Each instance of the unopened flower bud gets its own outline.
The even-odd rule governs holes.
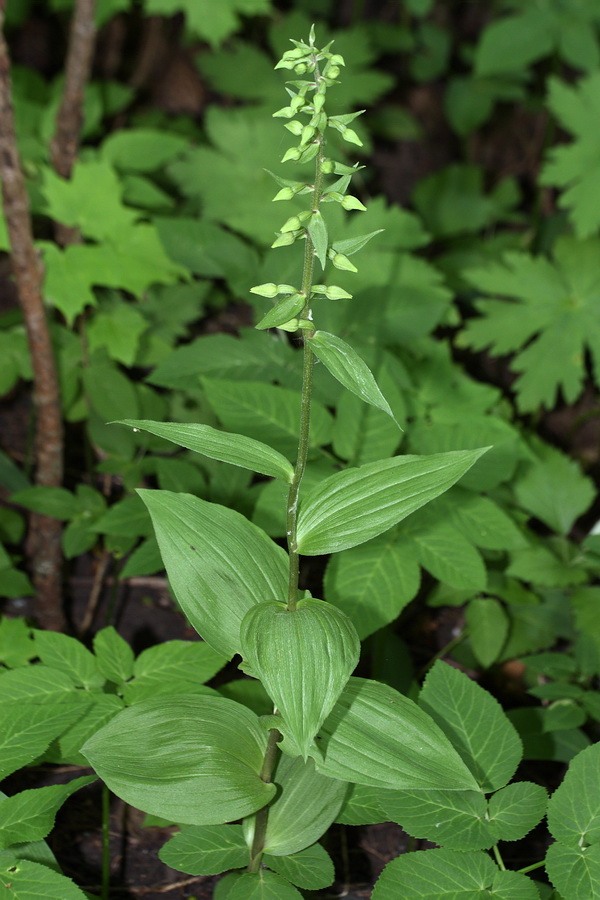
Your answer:
[[[326,76],[331,79],[337,79],[340,73],[339,67],[334,65],[335,66],[329,66],[326,71]]]
[[[294,232],[280,233],[272,244],[270,248],[276,248],[282,246],[287,246],[293,244],[297,236]]]
[[[300,158],[301,152],[297,147],[292,147],[287,150],[283,157],[281,161],[282,163],[291,160],[297,160]]]
[[[296,192],[293,188],[289,187],[283,187],[274,197],[272,202],[283,200],[290,200],[295,196]]]
[[[334,300],[349,299],[353,296],[340,287],[336,285],[328,285],[324,293],[327,299]]]
[[[293,332],[298,330],[299,324],[299,318],[294,318],[283,324],[277,325],[278,328],[287,332]]]
[[[283,126],[290,131],[294,136],[299,136],[302,132],[304,127],[302,123],[298,120],[294,120],[287,123]]]
[[[293,67],[296,74],[301,75],[305,74],[306,73],[308,68],[306,64],[304,63],[299,63]]]
[[[272,299],[276,297],[278,293],[278,287],[273,283],[266,283],[250,288],[250,292],[257,294],[257,295]]]
[[[358,270],[350,260],[344,255],[336,252],[332,258],[332,262],[334,266],[338,269],[353,272],[357,272]]]
[[[353,210],[366,211],[366,206],[360,202],[357,198],[351,195],[346,195],[341,202],[342,207],[347,210]]]
[[[330,159],[323,159],[320,166],[322,174],[332,174],[334,170],[334,161]]]

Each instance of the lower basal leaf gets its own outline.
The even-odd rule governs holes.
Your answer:
[[[260,726],[257,716],[241,704],[224,698],[207,695],[174,697],[143,701],[121,712],[91,738],[82,749],[83,754],[112,791],[127,802],[143,811],[185,824],[200,825],[219,824],[251,814],[269,802],[275,792],[275,787],[262,781],[259,776],[266,747],[266,733]]]
[[[261,681],[282,716],[282,732],[291,738],[301,754],[306,758],[310,744],[323,721],[330,712],[358,661],[360,650],[360,643],[352,622],[341,610],[320,600],[309,598],[298,602],[296,610],[289,610],[283,603],[265,602],[254,607],[245,615],[240,632],[242,654],[252,671]]]
[[[330,777],[376,787],[411,790],[478,790],[478,785],[460,757],[436,723],[411,700],[385,684],[358,678],[351,678],[331,713],[325,721],[310,751],[315,760],[317,771]]]

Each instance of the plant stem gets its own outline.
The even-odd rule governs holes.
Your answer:
[[[110,795],[109,789],[104,782],[102,785],[102,875],[101,900],[109,900],[110,884]]]
[[[0,179],[2,183],[3,206],[11,248],[11,262],[24,319],[33,371],[33,400],[35,411],[36,484],[54,487],[62,485],[63,469],[63,427],[57,371],[43,299],[43,267],[34,245],[29,203],[15,132],[9,53],[3,32],[6,1],[0,2]],[[61,521],[34,513],[30,518],[30,532],[27,546],[36,593],[36,616],[39,626],[62,632],[66,625],[62,605],[62,580]]]
[[[499,868],[503,871],[505,871],[506,867],[503,861],[499,850],[497,845],[493,845],[492,849],[497,863]]]
[[[255,829],[250,856],[250,861],[247,868],[247,872],[258,872],[264,850],[270,803],[256,812]],[[282,737],[278,729],[270,729],[263,765],[260,774],[261,779],[267,783],[271,783],[272,777],[279,754],[277,743]]]
[[[297,551],[297,518],[299,493],[302,479],[305,471],[309,448],[310,426],[310,412],[312,393],[312,381],[314,362],[314,355],[306,339],[314,334],[314,330],[303,336],[303,375],[301,393],[300,431],[297,457],[294,476],[289,489],[287,507],[287,541],[289,556],[289,579],[287,608],[291,611],[296,610],[299,576],[299,555]],[[307,230],[301,291],[306,299],[304,308],[301,315],[303,319],[311,320],[310,297],[313,282],[314,262],[314,245]],[[315,169],[315,178],[312,197],[312,211],[318,213],[323,184],[323,175],[321,168],[323,157],[323,138],[319,135],[319,151],[316,158]]]
[[[542,860],[535,863],[529,865],[516,871],[520,874],[526,874],[532,871],[540,868],[545,865],[545,860]]]

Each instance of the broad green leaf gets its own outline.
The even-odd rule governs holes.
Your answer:
[[[133,651],[129,645],[111,625],[104,628],[95,635],[93,641],[94,650],[98,667],[102,675],[114,684],[119,684],[126,681],[133,675],[134,657]]]
[[[239,27],[241,14],[250,15],[268,14],[271,8],[269,0],[223,0],[216,6],[209,0],[145,0],[146,14],[172,16],[176,13],[185,13],[187,28],[192,35],[206,39],[214,48]]]
[[[23,666],[36,655],[35,647],[30,627],[24,618],[12,618],[0,617],[0,661],[9,668]]]
[[[67,635],[54,632],[37,630],[34,635],[36,647],[42,663],[63,672],[69,676],[75,684],[86,688],[101,687],[104,683],[104,678],[100,673],[94,655],[78,640]]]
[[[21,702],[4,702],[0,707],[0,780],[17,769],[29,764],[46,750],[51,741],[61,734],[78,718],[84,713],[89,703],[88,697],[79,697],[77,704],[65,703],[40,705]]]
[[[124,703],[121,698],[113,694],[98,693],[94,691],[89,693],[91,702],[80,717],[58,737],[52,743],[44,755],[44,760],[50,762],[69,765],[86,766],[87,762],[79,751],[85,742],[119,712],[123,709]]]
[[[259,778],[268,737],[254,713],[234,701],[207,695],[147,700],[122,711],[83,745],[82,752],[111,790],[127,802],[147,812],[185,824],[218,824],[250,814],[265,805],[273,796],[276,789]]]
[[[304,294],[293,294],[281,300],[264,316],[260,320],[255,327],[259,330],[265,330],[271,328],[282,326],[299,315],[305,306],[306,298]]]
[[[494,21],[485,28],[478,46],[475,59],[476,73],[481,76],[504,74],[517,72],[550,53],[553,47],[552,20],[544,8],[537,9],[533,8],[520,14],[511,16]]]
[[[286,878],[262,868],[257,874],[244,873],[233,885],[230,891],[226,895],[226,900],[301,900],[302,894],[288,882]]]
[[[595,498],[595,488],[592,480],[584,475],[576,461],[569,458],[558,450],[540,443],[535,446],[537,458],[528,465],[524,473],[517,478],[514,486],[516,499],[519,505],[558,533],[567,535],[578,517],[585,513]]]
[[[96,780],[94,776],[83,776],[65,784],[26,790],[7,798],[0,800],[0,847],[5,848],[11,845],[41,840],[47,836],[52,829],[57,811],[71,794],[80,788]]]
[[[244,867],[248,863],[249,851],[240,825],[215,825],[193,826],[184,828],[163,846],[159,852],[159,857],[162,862],[174,869],[194,876],[219,874],[227,870]]]
[[[6,900],[55,900],[59,897],[63,900],[86,900],[86,896],[70,879],[46,866],[26,859],[19,859],[16,855],[12,856],[3,854],[0,860],[0,886],[3,890]]]
[[[214,650],[208,643],[171,640],[144,650],[135,661],[132,679],[123,686],[123,695],[127,703],[131,704],[160,695],[182,693],[190,694],[198,691],[205,692],[204,684],[214,676],[226,664],[226,658]]]
[[[11,501],[37,513],[68,521],[77,511],[78,505],[75,496],[65,488],[37,485],[19,491],[11,495]]]
[[[403,854],[387,865],[373,891],[372,900],[486,900],[493,897],[499,900],[540,900],[535,883],[524,875],[510,871],[500,871],[487,853],[474,851],[460,852],[444,848]]]
[[[352,622],[344,613],[333,606],[320,600],[310,598],[299,601],[295,610],[291,612],[283,602],[267,601],[251,608],[243,619],[240,630],[241,653],[252,674],[260,680],[282,716],[282,732],[293,741],[301,755],[306,759],[310,744],[324,720],[331,711],[359,659],[360,643]]]
[[[263,859],[266,865],[295,885],[306,890],[316,890],[327,887],[333,883],[335,876],[335,872],[333,862],[329,855],[321,845],[315,844],[299,852],[282,856],[276,856],[266,853]]]
[[[209,402],[227,431],[244,433],[257,440],[262,439],[285,456],[293,456],[297,451],[301,394],[280,386],[250,381],[240,382],[202,378],[202,384]],[[311,423],[310,446],[315,447],[327,444],[331,439],[332,417],[319,402],[312,402],[311,407]]]
[[[121,129],[110,134],[103,142],[101,148],[101,156],[118,169],[136,172],[151,173],[162,166],[171,159],[186,150],[189,146],[189,140],[172,132],[139,128],[134,130]]]
[[[380,792],[380,803],[386,819],[396,822],[414,838],[428,840],[453,850],[478,850],[490,848],[497,840],[487,820],[487,804],[483,794],[475,791],[398,791]]]
[[[435,506],[471,543],[480,548],[496,550],[510,550],[525,546],[526,541],[513,519],[488,497],[457,486],[453,488],[435,502]]]
[[[189,495],[144,490],[139,492],[151,513],[161,553],[175,596],[188,619],[209,645],[228,659],[240,650],[239,631],[242,618],[251,607],[270,598],[277,599],[287,597],[287,554],[275,544],[259,529],[237,512]]]
[[[332,712],[322,727],[311,752],[318,771],[330,777],[361,784],[392,789],[446,790],[478,790],[472,775],[435,722],[412,701],[386,685],[358,678],[351,678]]]
[[[382,796],[386,797],[391,792],[377,787],[356,784],[352,784],[342,808],[335,821],[347,825],[356,825],[377,824],[386,820],[386,814],[380,801]]]
[[[478,597],[471,600],[466,609],[466,620],[468,628],[471,647],[477,661],[485,668],[493,664],[500,655],[508,634],[510,622],[508,616],[500,602],[492,597]]]
[[[332,556],[327,566],[325,578],[325,598],[344,611],[352,621],[361,640],[396,619],[402,610],[417,594],[420,583],[420,570],[412,544],[394,531]]]
[[[323,835],[335,819],[348,791],[347,783],[317,773],[312,758],[305,762],[299,757],[293,758],[281,755],[273,781],[280,790],[270,807],[264,849],[275,858],[298,853],[311,845]]]
[[[69,703],[76,691],[76,683],[65,672],[40,664],[0,672],[0,694],[4,701],[21,701],[42,705],[50,703],[55,704],[61,702]]]
[[[474,776],[485,793],[502,787],[511,779],[522,757],[522,744],[515,729],[506,716],[497,700],[462,672],[438,660],[427,675],[419,699],[419,704],[437,723]]]
[[[291,484],[294,472],[292,465],[284,456],[266,444],[243,435],[219,431],[210,426],[195,423],[177,424],[125,419],[115,424],[129,425],[135,430],[146,431],[170,441],[188,449],[218,460],[269,476],[282,479]]]
[[[367,403],[381,410],[394,419],[394,415],[387,401],[383,395],[370,369],[362,359],[350,345],[336,336],[323,331],[316,331],[309,339],[308,343],[317,357],[340,383]]]
[[[576,842],[556,842],[549,847],[545,860],[546,871],[552,883],[566,900],[596,900],[600,895],[600,844],[596,843],[586,846],[581,846]]]
[[[481,590],[486,587],[487,575],[485,565],[477,549],[432,505],[420,510],[399,529],[401,534],[409,538],[414,548],[415,556],[419,563],[441,582],[458,589]]]
[[[548,797],[546,789],[539,785],[528,782],[518,782],[509,785],[496,792],[490,799],[488,816],[490,825],[497,840],[511,841],[520,840],[536,826],[545,814],[548,803]]]
[[[377,536],[399,522],[453,485],[486,450],[458,451],[424,457],[403,456],[368,464],[356,469],[349,469],[327,478],[304,498],[299,512],[297,536],[298,552],[304,555],[318,555],[350,548]]]
[[[600,844],[600,796],[596,788],[600,771],[600,744],[594,744],[581,752],[571,761],[569,768],[562,782],[551,798],[548,805],[548,826],[555,839],[564,843],[579,844]],[[564,894],[564,889],[557,885],[558,889]]]

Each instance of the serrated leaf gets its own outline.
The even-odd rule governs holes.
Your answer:
[[[335,821],[345,825],[355,825],[376,824],[385,820],[386,816],[381,803],[381,794],[385,796],[390,792],[385,789],[357,784],[349,785],[349,790],[344,804]]]
[[[217,824],[251,814],[269,802],[275,791],[273,785],[264,783],[259,776],[266,748],[267,734],[260,726],[258,717],[245,707],[219,696],[206,695],[147,700],[122,711],[88,740],[82,749],[83,754],[112,791],[139,809],[185,824]]]
[[[55,632],[37,630],[34,634],[36,647],[40,658],[44,664],[65,673],[73,680],[74,684],[87,688],[101,687],[104,683],[104,678],[100,673],[94,655],[79,641],[73,637]]]
[[[332,556],[327,566],[325,578],[325,595],[327,600],[342,609],[351,619],[361,640],[396,619],[402,610],[417,594],[420,583],[420,570],[412,545],[394,531],[366,543]]]
[[[510,871],[500,871],[487,853],[472,851],[460,852],[445,848],[401,855],[386,866],[373,891],[372,900],[483,900],[491,896],[503,900],[540,900],[535,883],[524,875]]]
[[[304,555],[316,555],[348,549],[375,537],[399,522],[453,485],[486,450],[458,451],[426,457],[403,456],[368,464],[356,469],[347,469],[324,480],[302,500],[298,520],[297,538],[298,552]]]
[[[6,892],[5,897],[9,900],[55,900],[59,897],[63,900],[86,900],[86,895],[67,877],[44,865],[24,859],[20,859],[16,856],[4,855],[0,861],[0,885]]]
[[[305,762],[299,757],[292,758],[282,754],[278,763],[274,781],[279,790],[276,798],[270,806],[265,841],[265,850],[274,858],[299,853],[319,839],[326,831],[337,816],[348,790],[348,783],[316,773],[313,760],[309,759]]]
[[[556,842],[549,847],[545,860],[545,864],[548,875],[552,883],[560,892],[560,896],[572,900],[589,900],[600,896],[600,844],[594,844],[587,846],[581,846],[576,843],[568,843]]]
[[[548,803],[548,797],[546,789],[539,785],[528,782],[519,782],[509,785],[496,792],[489,800],[489,822],[496,840],[513,841],[521,839],[535,827],[545,814]]]
[[[20,768],[30,763],[47,749],[48,745],[84,713],[90,702],[87,697],[75,697],[76,702],[61,703],[54,705],[41,705],[18,702],[4,702],[0,711],[0,780]]]
[[[486,587],[487,573],[483,560],[475,547],[434,508],[425,507],[399,529],[413,542],[416,557],[420,564],[441,582],[458,589],[481,590]]]
[[[580,752],[571,762],[569,768],[562,782],[551,798],[548,805],[548,828],[557,841],[574,844],[600,844],[600,797],[595,787],[600,771],[600,744],[595,744]],[[565,889],[558,887],[563,893]]]
[[[208,690],[203,686],[226,664],[226,658],[211,647],[208,643],[171,640],[144,650],[136,660],[133,669],[133,678],[124,685],[121,692],[129,705],[158,695],[204,692]]]
[[[47,836],[52,829],[57,811],[69,796],[80,788],[96,780],[94,776],[84,776],[75,779],[64,785],[56,785],[26,790],[15,795],[0,800],[0,847],[5,848],[11,845],[41,840]]]
[[[462,672],[438,660],[427,675],[419,699],[419,705],[435,720],[477,780],[482,790],[486,792],[503,787],[513,775],[522,757],[522,745],[516,731],[506,716],[497,700]]]
[[[435,722],[413,702],[387,685],[358,678],[351,678],[332,712],[324,724],[311,751],[318,771],[333,778],[382,788],[432,790],[444,788],[451,790],[476,790],[475,780]]]
[[[162,862],[174,869],[195,876],[219,874],[230,869],[242,868],[248,863],[249,851],[243,833],[241,825],[218,824],[216,825],[192,826],[184,828],[163,845],[158,855]]]
[[[274,856],[265,852],[264,863],[278,874],[299,887],[308,890],[316,890],[327,887],[334,881],[335,873],[333,862],[329,855],[321,845],[316,844],[296,853],[283,856]]]
[[[129,171],[150,173],[158,169],[175,156],[185,151],[189,146],[189,140],[183,136],[167,131],[152,129],[137,128],[131,130],[121,129],[108,135],[101,145],[101,156],[117,168]]]
[[[245,873],[233,883],[231,889],[226,895],[226,900],[301,900],[302,896],[298,890],[294,887],[284,877],[262,868],[258,873]]]
[[[367,403],[385,412],[395,421],[394,415],[387,401],[383,395],[370,369],[352,347],[336,336],[323,331],[317,331],[309,338],[308,343],[317,357],[340,383]]]
[[[550,53],[553,47],[554,41],[552,18],[545,9],[530,9],[519,14],[506,17],[493,22],[485,28],[477,49],[475,60],[476,73],[481,76],[504,74],[517,72]]]
[[[380,802],[386,818],[399,824],[414,838],[428,840],[450,849],[461,850],[477,850],[490,848],[496,840],[487,820],[487,805],[483,793],[472,791],[458,791],[392,791],[380,793]]]
[[[247,519],[235,511],[189,495],[145,490],[139,492],[152,516],[162,557],[174,592],[181,607],[190,622],[213,649],[228,659],[240,650],[239,631],[241,622],[248,609],[268,598],[282,598],[287,596],[287,554]]]
[[[146,431],[193,451],[218,460],[269,476],[280,478],[291,484],[294,471],[290,462],[281,454],[266,444],[243,435],[220,431],[207,425],[192,423],[183,424],[155,422],[133,419],[125,419],[115,423],[129,426],[136,430]]]
[[[535,411],[542,405],[550,409],[555,405],[560,390],[568,403],[574,402],[581,392],[585,374],[585,351],[589,349],[596,372],[600,367],[600,329],[598,325],[595,286],[600,273],[598,257],[600,243],[599,239],[577,240],[571,237],[561,237],[556,242],[552,261],[522,253],[506,253],[502,264],[492,264],[483,269],[466,271],[466,277],[474,286],[490,294],[503,295],[511,300],[481,300],[475,304],[481,316],[470,320],[459,340],[476,349],[490,348],[494,356],[517,350],[510,368],[520,374],[514,386],[517,392],[519,409],[523,412]]]
[[[283,602],[267,601],[251,608],[243,619],[240,630],[241,652],[245,662],[262,683],[282,716],[282,732],[293,740],[300,754],[306,759],[309,747],[317,731],[333,707],[349,677],[357,664],[360,652],[360,642],[350,619],[335,607],[320,600],[311,598],[299,601],[295,610],[290,611]]]

